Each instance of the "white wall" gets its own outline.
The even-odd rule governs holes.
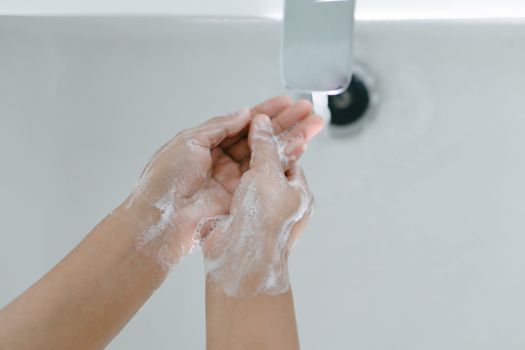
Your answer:
[[[59,14],[63,13],[84,14],[102,13],[107,14],[135,14],[139,13],[220,16],[254,16],[277,17],[281,16],[283,0],[150,0],[51,0],[44,1],[38,0],[0,0],[0,14]],[[492,17],[525,17],[525,2],[520,0],[397,0],[359,0],[357,8],[357,17],[362,19],[401,18],[451,18]]]

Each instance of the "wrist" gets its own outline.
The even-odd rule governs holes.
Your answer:
[[[212,235],[207,243],[213,245],[204,247],[205,266],[208,279],[216,285],[221,287],[225,294],[231,297],[249,297],[257,295],[277,295],[287,292],[290,285],[288,271],[288,255],[284,247],[275,238],[270,231],[258,232],[254,235],[249,234],[242,239],[243,232],[234,229],[226,231],[217,239]],[[245,243],[239,244],[242,240]]]
[[[176,225],[168,224],[162,224],[162,211],[148,203],[146,200],[128,199],[112,212],[112,217],[119,220],[126,229],[126,233],[128,237],[133,243],[133,247],[136,252],[138,259],[143,261],[154,270],[155,279],[159,281],[159,285],[174,265],[178,263],[184,254],[179,238],[182,237]]]

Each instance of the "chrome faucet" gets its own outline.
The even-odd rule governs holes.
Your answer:
[[[352,75],[352,51],[354,16],[355,0],[285,0],[285,4],[281,54],[281,73],[283,85],[294,91],[307,93],[316,92],[322,92],[330,94],[336,94],[346,89],[350,83]]]

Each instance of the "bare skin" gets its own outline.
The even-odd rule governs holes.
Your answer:
[[[206,316],[207,350],[243,350],[247,349],[260,350],[266,349],[279,350],[294,350],[299,349],[299,344],[292,293],[291,289],[285,293],[277,295],[260,294],[249,298],[233,298],[224,293],[221,287],[207,278],[206,287]]]
[[[177,263],[192,247],[188,244],[193,238],[194,227],[201,218],[229,213],[232,196],[243,173],[249,166],[250,152],[246,136],[250,122],[256,114],[263,113],[271,117],[274,128],[283,134],[284,140],[294,140],[289,156],[299,158],[304,146],[322,127],[322,119],[312,114],[311,106],[303,101],[293,105],[287,97],[278,97],[252,108],[247,115],[233,115],[214,119],[177,136],[164,147],[162,152],[153,159],[146,169],[147,177],[126,201],[101,222],[80,244],[53,269],[24,293],[0,311],[0,349],[103,349],[148,299],[165,278],[171,265]],[[179,216],[159,228],[155,237],[137,249],[137,242],[161,217],[164,209],[159,209],[155,202],[167,189],[167,184],[185,181],[185,187],[170,194]],[[159,262],[160,251],[166,252],[168,266]],[[212,205],[195,205],[204,195]],[[188,224],[179,224],[180,215],[190,219]]]
[[[296,164],[288,171],[281,161],[269,118],[263,115],[257,115],[252,123],[248,140],[252,153],[249,169],[243,174],[234,196],[227,226],[217,226],[203,246],[204,256],[224,256],[219,260],[214,260],[214,270],[207,275],[206,287],[207,350],[234,350],[238,349],[269,350],[299,350],[299,343],[291,288],[289,287],[287,262],[290,251],[302,232],[311,214],[312,197],[302,171]],[[263,212],[255,218],[248,213],[254,204],[245,198],[256,198],[256,206]],[[257,252],[238,244],[242,241],[257,246]],[[289,228],[290,217],[297,217]]]

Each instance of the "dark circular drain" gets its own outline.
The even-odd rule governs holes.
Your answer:
[[[328,101],[329,108],[331,112],[331,124],[338,126],[347,126],[353,124],[362,118],[366,113],[370,104],[370,97],[368,89],[364,82],[359,77],[354,74],[351,82],[347,90],[337,95],[329,96]]]

